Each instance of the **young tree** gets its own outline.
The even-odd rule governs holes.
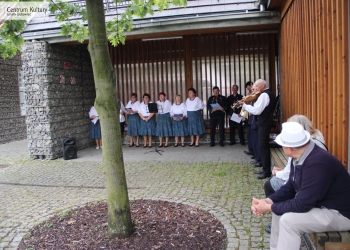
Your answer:
[[[130,31],[132,28],[132,20],[133,16],[145,17],[148,14],[153,14],[154,8],[158,8],[160,11],[168,8],[170,4],[186,6],[186,0],[131,0],[125,11],[119,19],[115,18],[107,23],[105,22],[104,7],[103,0],[85,0],[86,4],[86,9],[80,6],[70,4],[66,2],[57,1],[50,4],[50,13],[56,13],[57,21],[64,21],[69,20],[69,16],[75,15],[78,12],[81,16],[81,21],[73,23],[69,21],[62,25],[62,34],[70,36],[80,42],[84,41],[88,34],[89,40],[88,48],[92,63],[96,92],[95,106],[99,114],[103,141],[103,166],[105,170],[106,180],[108,215],[108,221],[109,233],[111,237],[129,237],[132,233],[132,225],[122,151],[121,133],[119,123],[119,113],[120,103],[116,87],[116,78],[109,54],[108,47],[107,32],[109,33],[108,38],[114,47],[120,43],[124,43],[125,39],[125,31]],[[24,40],[20,37],[20,33],[25,26],[23,21],[6,21],[0,29],[0,35],[2,39],[0,42],[0,54],[4,57],[14,56],[19,49]],[[86,20],[88,23],[88,30],[83,24]],[[118,3],[123,1],[117,0]]]

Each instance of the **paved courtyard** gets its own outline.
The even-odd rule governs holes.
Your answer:
[[[123,152],[130,200],[139,199],[161,199],[193,205],[209,211],[215,215],[224,225],[227,231],[228,239],[228,249],[269,249],[269,234],[265,233],[264,226],[271,220],[269,215],[260,218],[253,216],[250,210],[251,196],[263,197],[263,180],[257,180],[249,163],[252,159],[242,152],[247,148],[239,145],[212,148],[203,144],[198,147],[175,147],[161,148],[165,151],[160,155],[148,148],[123,146]],[[26,141],[19,141],[0,145],[0,249],[16,249],[23,236],[35,225],[45,220],[54,214],[70,209],[78,207],[90,202],[105,200],[106,196],[104,172],[101,166],[102,159],[101,151],[92,147],[78,152],[78,159],[67,161],[60,159],[50,161],[44,160],[29,160]]]

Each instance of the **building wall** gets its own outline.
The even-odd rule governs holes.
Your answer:
[[[310,118],[315,126],[323,133],[327,145],[331,153],[341,160],[344,165],[348,166],[348,150],[349,78],[348,25],[349,16],[348,9],[348,1],[336,0],[293,0],[290,5],[285,7],[282,16],[280,49],[281,61],[282,112],[284,121],[289,117],[295,114],[303,114]]]
[[[26,138],[26,134],[25,117],[21,115],[20,104],[19,89],[18,74],[18,70],[21,64],[20,55],[17,55],[16,57],[9,59],[0,59],[0,108],[1,112],[0,135],[0,144],[7,143],[12,141],[21,140]]]
[[[34,158],[40,157],[41,158],[52,159],[62,156],[62,138],[70,136],[77,138],[78,150],[88,147],[92,142],[89,138],[89,129],[90,121],[88,115],[89,109],[93,104],[95,97],[95,91],[91,61],[86,45],[76,46],[72,46],[50,45],[44,42],[26,42],[23,49],[22,58],[22,62],[23,77],[26,88],[26,94],[27,114],[26,121],[30,155]]]

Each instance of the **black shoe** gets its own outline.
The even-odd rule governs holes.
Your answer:
[[[245,154],[249,155],[253,155],[253,153],[249,151],[244,151]]]
[[[254,174],[259,174],[260,175],[264,173],[264,171],[262,170],[261,170],[254,171]]]
[[[253,156],[251,156],[251,159],[255,159],[255,157]]]
[[[210,147],[214,147],[216,145],[214,143],[210,143]]]
[[[237,143],[233,142],[230,142],[229,146],[230,145],[235,145]]]
[[[244,146],[247,144],[244,142],[240,142],[241,145]]]
[[[224,143],[220,143],[220,147],[224,147]]]
[[[262,167],[262,164],[257,162],[257,163],[254,164],[254,167]]]
[[[265,179],[270,177],[272,175],[270,174],[271,175],[267,174],[262,174],[260,175],[256,178],[261,179]]]
[[[269,224],[265,227],[265,231],[270,234],[271,234],[271,223],[267,223]]]

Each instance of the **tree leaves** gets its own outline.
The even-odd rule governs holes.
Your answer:
[[[127,6],[124,12],[106,23],[108,38],[112,45],[116,46],[121,43],[125,44],[126,32],[130,32],[133,28],[133,18],[138,17],[143,18],[148,15],[153,15],[155,9],[162,11],[169,8],[171,4],[178,6],[187,6],[187,0],[132,0]],[[58,0],[57,1],[51,0],[49,7],[50,12],[55,15],[56,21],[65,23],[61,25],[61,33],[65,36],[70,36],[72,40],[76,40],[82,42],[88,37],[86,4],[72,4]],[[8,20],[0,29],[0,53],[3,58],[12,57],[20,50],[24,41],[20,34],[25,29],[26,22],[21,20]],[[70,20],[75,16],[80,20],[74,22]],[[114,0],[115,3],[122,3],[122,0]]]
[[[24,39],[21,37],[21,33],[24,29],[26,25],[26,21],[22,20],[6,20],[0,30],[0,53],[2,58],[13,57],[15,56],[17,52],[21,49],[21,45],[24,43]]]

